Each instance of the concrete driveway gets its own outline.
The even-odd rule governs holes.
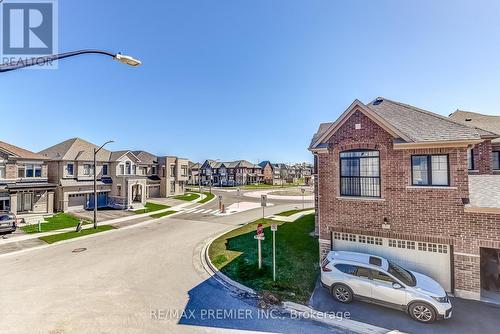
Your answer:
[[[473,333],[490,334],[499,333],[500,323],[500,306],[486,303],[456,298],[452,298],[453,310],[453,316],[450,320],[438,321],[432,324],[422,324],[410,319],[406,313],[372,304],[356,301],[346,305],[335,301],[326,288],[320,287],[319,280],[311,300],[311,306],[317,310],[325,312],[333,311],[350,312],[352,321],[354,320],[389,329],[396,329],[407,333],[424,334],[468,334]]]

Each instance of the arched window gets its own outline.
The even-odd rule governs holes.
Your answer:
[[[349,151],[340,152],[340,192],[341,196],[374,197],[380,197],[380,172],[379,151],[373,150],[353,150]]]
[[[131,173],[131,166],[130,162],[126,162],[125,165],[125,174],[130,175]]]

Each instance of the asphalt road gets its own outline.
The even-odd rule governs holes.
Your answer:
[[[312,333],[338,333],[330,328],[304,319],[291,319],[274,314],[264,314],[256,307],[253,299],[236,297],[207,274],[201,265],[200,256],[201,249],[208,239],[232,227],[261,216],[260,209],[224,217],[220,217],[206,221],[188,219],[180,215],[174,218],[166,218],[149,224],[115,231],[88,238],[21,253],[0,256],[0,279],[2,286],[0,301],[0,333],[227,333],[243,332]],[[287,209],[294,204],[272,207],[277,212]],[[79,247],[87,250],[77,253],[71,252]]]

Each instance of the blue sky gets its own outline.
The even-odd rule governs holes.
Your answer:
[[[225,160],[237,159],[282,161],[286,162],[312,160],[307,148],[310,139],[320,122],[335,120],[355,98],[367,102],[380,95],[446,115],[458,108],[499,115],[500,101],[500,1],[421,1],[241,0],[155,1],[93,0],[79,1],[61,0],[59,4],[59,50],[64,51],[86,48],[99,48],[134,55],[143,61],[143,67],[131,68],[98,56],[89,56],[61,61],[58,70],[21,70],[0,75],[0,139],[36,151],[76,136],[98,143],[111,139],[115,140],[110,149],[143,149],[154,153],[179,155],[200,161],[209,158]]]

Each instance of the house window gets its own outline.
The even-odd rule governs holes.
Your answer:
[[[38,177],[42,177],[42,166],[40,165],[35,165],[34,168],[34,176],[40,178]]]
[[[26,165],[25,168],[25,176],[26,178],[30,178],[34,177],[34,166],[32,165]]]
[[[170,192],[171,194],[175,194],[175,181],[171,181],[170,184]]]
[[[130,175],[131,173],[131,166],[130,162],[126,162],[125,165],[125,174]]]
[[[185,165],[184,164],[181,168],[182,177],[183,175],[184,177],[188,175],[188,167]]]
[[[24,178],[25,176],[25,166],[18,166],[18,178]]]
[[[117,188],[117,192],[119,197],[123,196],[122,195],[122,189],[121,185],[118,185]]]
[[[72,163],[68,163],[66,166],[66,171],[68,176],[74,176],[74,164]]]
[[[83,174],[87,176],[92,175],[93,175],[93,169],[91,164],[84,164],[83,169]]]
[[[474,170],[474,150],[472,148],[468,148],[467,151],[467,162],[468,170]]]
[[[493,169],[496,170],[500,170],[500,151],[493,151]]]
[[[119,166],[119,171],[120,175],[123,175],[124,173],[124,166],[125,165],[121,164]]]
[[[132,174],[135,175],[136,175],[136,165],[132,165]]]
[[[6,175],[6,166],[4,165],[0,165],[0,179],[5,179]]]
[[[371,197],[380,197],[380,178],[379,155],[379,151],[369,150],[357,150],[341,152],[340,155],[341,195],[346,196]]]
[[[151,173],[152,175],[156,175],[157,173],[157,168],[156,166],[152,166],[151,169]],[[146,170],[146,175],[147,173],[147,168]]]
[[[102,174],[103,176],[107,176],[108,174],[108,166],[107,164],[103,164],[102,169]]]
[[[171,165],[170,168],[170,177],[175,177],[175,165]]]
[[[416,155],[412,157],[412,184],[419,186],[449,186],[449,176],[448,155]]]

